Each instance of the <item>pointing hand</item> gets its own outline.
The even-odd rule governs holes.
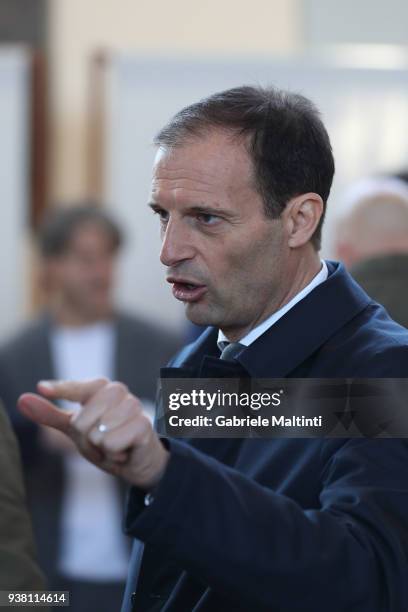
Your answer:
[[[144,415],[140,400],[129,392],[124,384],[101,378],[84,382],[68,381],[41,381],[37,387],[40,395],[29,393],[23,394],[18,401],[18,407],[24,415],[38,424],[47,426],[61,431],[71,438],[83,456],[102,469],[110,473],[123,478],[133,485],[148,490],[157,485],[166,468],[169,455],[154,430],[148,418]],[[79,403],[80,407],[79,411],[60,410],[50,400],[63,399]]]

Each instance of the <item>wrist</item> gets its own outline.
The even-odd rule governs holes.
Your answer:
[[[149,474],[140,487],[141,488],[148,493],[154,493],[160,482],[165,472],[170,458],[170,454],[168,450],[164,447],[160,440],[159,445],[155,459],[154,465],[152,466]]]

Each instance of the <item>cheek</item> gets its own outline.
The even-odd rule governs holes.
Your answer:
[[[268,236],[262,240],[254,240],[250,243],[242,244],[240,249],[232,253],[229,259],[229,264],[232,280],[235,284],[244,285],[249,288],[254,292],[262,288],[271,286],[274,282],[281,266],[282,256],[282,245],[276,240],[274,241]]]
[[[263,219],[261,223],[254,223],[243,228],[234,228],[230,233],[220,236],[218,240],[206,245],[201,245],[200,251],[209,274],[209,279],[215,289],[222,288],[224,292],[228,288],[234,292],[238,286],[241,290],[243,285],[247,285],[252,288],[270,283],[275,276],[281,264],[283,253],[283,240],[282,229],[278,226],[277,222],[265,224]]]
[[[207,250],[207,254],[205,258],[205,263],[209,273],[210,281],[215,285],[224,285],[233,283],[237,277],[239,277],[242,272],[242,268],[245,263],[245,256],[243,251],[238,245],[234,248],[214,248],[213,244]]]
[[[245,275],[247,276],[257,272],[265,260],[265,256],[264,249],[255,241],[251,243],[247,241],[242,241],[235,249],[231,250],[226,258],[226,264],[229,269],[234,272],[234,275],[239,276]]]
[[[82,292],[86,291],[87,287],[89,283],[86,273],[80,267],[72,266],[72,267],[67,275],[67,285],[70,289],[72,293],[76,293],[80,294]]]
[[[247,249],[237,245],[237,248],[225,250],[216,254],[212,252],[211,260],[207,259],[210,271],[210,284],[211,292],[216,301],[219,300],[233,303],[242,304],[245,298],[246,291],[246,287],[251,287],[251,283],[253,279],[254,262],[252,254],[248,253]]]

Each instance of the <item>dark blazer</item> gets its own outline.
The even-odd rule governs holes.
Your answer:
[[[200,439],[188,441],[170,440],[170,462],[149,506],[144,507],[144,493],[133,487],[129,494],[126,531],[146,543],[137,586],[137,558],[131,567],[122,611],[209,612],[256,611],[283,612],[406,612],[408,608],[408,440],[395,439]],[[216,344],[217,330],[209,329],[162,373],[168,377],[200,377],[247,374],[253,377],[406,377],[408,373],[408,332],[390,319],[385,311],[362,291],[341,265],[329,261],[329,278],[300,302],[240,355],[236,364],[220,361]]]
[[[52,328],[52,320],[47,314],[36,320],[0,348],[0,395],[9,413],[21,446],[26,482],[29,506],[33,519],[34,530],[38,546],[40,562],[47,576],[52,576],[55,570],[59,546],[59,531],[62,508],[63,493],[65,485],[63,459],[59,453],[47,451],[39,444],[38,435],[39,430],[36,425],[21,415],[16,408],[17,399],[21,393],[35,391],[38,380],[55,378],[50,349],[50,332]],[[144,321],[125,314],[118,314],[115,321],[116,333],[115,379],[124,382],[132,392],[140,397],[154,400],[158,377],[160,368],[179,347],[178,339],[170,334]],[[125,485],[118,481],[118,494],[125,498]]]

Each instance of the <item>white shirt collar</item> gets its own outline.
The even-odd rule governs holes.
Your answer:
[[[321,259],[322,266],[320,270],[310,283],[297,294],[290,301],[243,337],[239,341],[241,345],[248,346],[256,340],[268,329],[274,324],[296,304],[303,299],[316,287],[327,279],[328,275],[328,269],[325,261]],[[218,335],[217,344],[220,350],[222,350],[225,342],[229,343],[229,341],[220,329]]]

